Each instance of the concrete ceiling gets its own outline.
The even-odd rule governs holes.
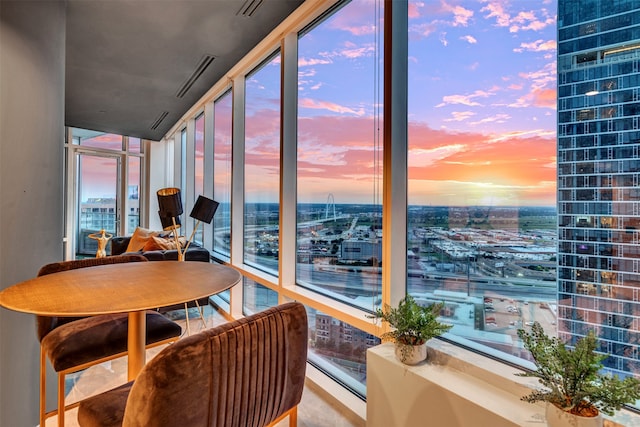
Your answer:
[[[65,124],[69,126],[138,137],[158,141],[206,91],[305,0],[67,0],[65,111]],[[213,59],[181,97],[176,94],[197,74],[198,65],[206,65],[211,56]],[[241,13],[247,6],[250,10],[245,14]],[[254,12],[247,16],[256,5]]]

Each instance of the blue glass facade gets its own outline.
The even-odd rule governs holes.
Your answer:
[[[616,374],[640,373],[638,345],[640,338],[640,301],[640,27],[640,1],[560,0],[558,4],[558,189],[559,240],[558,257],[558,333],[561,338],[573,341],[594,329],[600,340],[600,350],[611,355],[605,361],[605,366]]]

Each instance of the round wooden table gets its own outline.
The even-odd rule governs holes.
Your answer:
[[[111,264],[49,274],[21,282],[0,291],[0,306],[16,311],[45,316],[76,317],[125,312],[129,312],[128,355],[128,379],[133,380],[145,364],[145,310],[192,301],[224,291],[239,283],[241,279],[240,273],[230,267],[217,264],[191,261],[159,261],[153,262]]]

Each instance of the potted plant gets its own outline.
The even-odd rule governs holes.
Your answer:
[[[547,402],[546,417],[549,426],[602,426],[602,412],[612,416],[623,404],[633,403],[640,398],[640,381],[634,377],[628,377],[624,379],[601,372],[602,362],[607,356],[596,352],[597,339],[593,331],[577,341],[573,349],[567,347],[559,338],[547,336],[539,322],[534,322],[530,333],[520,328],[518,334],[526,349],[530,352],[537,369],[532,372],[519,373],[515,375],[537,378],[545,388],[541,390],[536,390],[521,399],[532,403],[540,401]]]
[[[425,360],[427,356],[426,349],[426,341],[447,331],[453,326],[441,323],[437,319],[445,303],[434,303],[427,306],[420,306],[411,295],[408,295],[399,302],[398,307],[393,308],[386,304],[383,308],[378,308],[372,318],[380,318],[389,324],[394,329],[383,334],[381,338],[394,340],[396,348],[396,356],[402,363],[413,365]]]

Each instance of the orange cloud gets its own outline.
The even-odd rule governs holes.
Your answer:
[[[557,91],[554,89],[541,89],[533,92],[533,105],[540,107],[556,109],[557,105],[556,103]]]
[[[424,124],[411,122],[408,127],[409,136],[408,171],[411,203],[449,205],[453,204],[538,205],[551,205],[555,204],[556,152],[555,135],[553,131],[533,131],[498,134],[485,134],[470,132],[452,132],[445,129],[435,130]],[[323,202],[330,192],[334,195],[337,203],[371,203],[374,197],[375,177],[381,178],[382,166],[382,140],[375,146],[375,138],[382,136],[375,131],[382,128],[382,123],[375,124],[372,117],[345,115],[302,117],[298,120],[298,190],[302,202]],[[247,136],[249,145],[246,155],[248,192],[261,201],[277,197],[279,169],[279,139],[277,113],[261,110],[249,118],[252,131]]]

